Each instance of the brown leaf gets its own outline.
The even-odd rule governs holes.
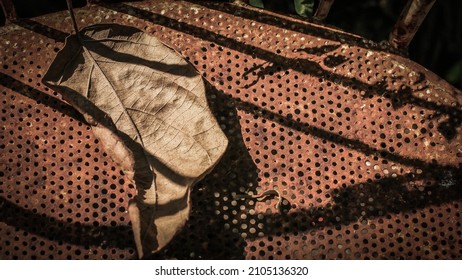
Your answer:
[[[43,79],[45,84],[62,94],[64,99],[81,112],[93,129],[94,133],[101,141],[107,152],[135,182],[138,193],[136,198],[130,203],[129,212],[135,236],[139,256],[158,251],[165,246],[184,225],[189,215],[190,207],[189,199],[190,187],[212,169],[221,157],[227,146],[227,140],[209,109],[206,101],[204,84],[198,72],[176,52],[163,44],[157,39],[131,27],[112,24],[90,26],[67,38],[65,46],[58,54]]]

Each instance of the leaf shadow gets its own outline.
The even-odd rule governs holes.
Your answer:
[[[9,201],[5,197],[0,197],[0,221],[30,233],[39,235],[53,241],[70,243],[85,247],[104,244],[103,249],[109,246],[122,249],[129,248],[135,248],[132,239],[131,227],[123,225],[111,226],[99,226],[82,224],[77,222],[73,223],[57,220],[25,208],[20,207]],[[33,88],[10,76],[0,73],[0,85],[10,89],[15,92],[36,101],[38,104],[42,104],[81,122],[85,122],[83,116],[70,106],[58,98],[42,92]]]
[[[119,52],[103,44],[104,41],[96,41],[87,36],[82,36],[87,48],[92,51],[103,57],[108,57],[120,63],[129,63],[138,65],[142,65],[157,71],[162,71],[179,77],[182,76],[190,77],[195,75],[195,73],[190,71],[189,65],[184,65],[174,64],[170,65],[160,62],[147,60],[140,57],[125,53]],[[71,34],[66,33],[51,27],[44,25],[40,22],[29,19],[19,19],[15,24],[36,33],[54,40],[61,43],[65,43],[66,40]],[[91,26],[93,31],[97,32],[109,26],[119,29],[120,33],[128,37],[133,34],[138,33],[140,30],[134,27],[128,26],[124,26],[117,24],[100,24]]]
[[[264,236],[283,236],[289,233],[297,233],[316,232],[321,229],[334,228],[338,230],[343,226],[383,217],[389,218],[393,215],[411,213],[429,207],[462,200],[462,166],[441,165],[436,162],[426,162],[419,159],[406,157],[386,151],[378,150],[356,139],[349,139],[337,134],[316,127],[310,126],[246,102],[239,101],[236,105],[239,109],[249,112],[256,116],[274,121],[287,128],[318,137],[360,152],[366,155],[377,155],[384,159],[420,169],[420,171],[394,177],[376,177],[376,180],[369,179],[363,182],[356,182],[349,185],[344,183],[341,187],[328,192],[332,200],[325,206],[315,206],[313,202],[310,208],[297,209],[297,205],[288,200],[284,203],[285,207],[281,213],[273,212],[264,214],[263,218],[253,215],[248,218],[259,219],[262,224],[262,232]],[[307,181],[308,194],[313,187],[314,182]],[[325,258],[325,256],[314,256],[314,258]],[[251,235],[251,239],[256,237]]]
[[[332,194],[334,204],[330,207],[314,207],[292,213],[274,214],[265,216],[263,232],[269,235],[277,235],[292,231],[303,232],[324,227],[337,227],[364,219],[388,215],[397,211],[408,212],[431,205],[435,205],[461,199],[460,185],[460,168],[454,168],[402,157],[402,156],[372,148],[356,139],[348,139],[328,131],[296,122],[288,118],[266,111],[263,116],[273,119],[280,120],[281,123],[297,130],[305,128],[304,132],[315,135],[327,140],[348,145],[366,154],[377,154],[391,160],[407,165],[423,168],[423,174],[433,174],[412,177],[404,176],[396,178],[383,178],[374,182],[366,182],[345,186],[343,190]],[[239,170],[230,180],[232,188],[221,190],[217,186],[221,184],[230,184],[221,178],[229,178],[232,172],[228,166],[243,166],[252,170],[253,162],[250,157],[233,165],[232,158],[249,155],[237,138],[236,143],[231,143],[233,151],[228,150],[223,163],[219,164],[210,175],[197,185],[198,191],[193,192],[193,210],[191,222],[187,225],[188,229],[181,233],[178,241],[174,240],[167,248],[165,252],[153,257],[197,258],[201,256],[205,258],[228,258],[225,254],[231,253],[231,258],[242,258],[243,240],[238,234],[224,230],[225,222],[220,220],[214,219],[202,224],[196,221],[206,222],[201,216],[214,217],[216,209],[206,204],[215,201],[212,191],[216,191],[220,195],[227,196],[231,190],[236,191],[243,184],[252,181],[257,184],[256,176],[249,180],[241,180],[247,176],[245,170]],[[359,84],[359,88],[364,88],[376,94],[385,92],[385,96],[389,98],[400,98],[393,105],[399,107],[408,102],[424,107],[433,108],[441,114],[458,117],[460,112],[453,113],[454,108],[446,107],[411,96],[413,89],[405,88],[400,92],[394,92],[387,89],[385,83],[379,83],[374,85]],[[456,184],[448,187],[438,184],[431,186],[420,186],[425,191],[415,190],[409,190],[408,183],[420,179],[442,181],[438,176],[434,177],[435,170],[441,170],[452,173],[459,174],[456,178]],[[238,105],[257,114],[261,114],[262,109],[252,104],[238,104],[212,88],[210,97],[214,95],[217,100],[214,104],[225,105],[229,104]],[[199,243],[192,245],[195,250],[189,251],[185,250],[185,240],[202,235]],[[359,202],[369,203],[372,208],[364,216],[358,207],[353,207]],[[358,87],[357,81],[341,78],[342,83],[349,86]],[[307,73],[315,74],[317,67],[312,64],[306,64],[311,67]],[[205,32],[197,34],[208,40],[214,39]],[[365,200],[363,193],[368,193],[374,203]],[[267,59],[266,53],[257,50],[256,54]],[[221,42],[231,46],[234,41],[224,42],[222,37]],[[167,22],[167,26],[176,26],[177,23],[171,23]],[[224,245],[236,251],[224,250]],[[227,124],[227,120],[219,120],[221,124]],[[219,106],[212,105],[218,113]],[[228,138],[233,139],[233,135],[229,133]],[[283,67],[293,67],[283,63]],[[226,240],[225,245],[218,240]],[[188,32],[187,28],[178,31]],[[225,239],[215,240],[217,236]],[[195,256],[191,256],[190,252],[195,252]],[[238,119],[234,120],[238,127]],[[327,76],[336,79],[340,77]],[[203,188],[211,191],[199,190]],[[190,28],[189,33],[194,34]],[[427,194],[430,190],[432,196]],[[303,68],[298,66],[299,71]],[[339,222],[336,217],[340,218]]]
[[[297,121],[292,118],[275,113],[269,110],[244,101],[240,101],[235,104],[240,109],[249,112],[257,116],[274,121],[283,126],[304,133],[308,135],[312,135],[349,148],[357,151],[365,155],[376,155],[387,160],[399,163],[404,165],[413,167],[434,169],[443,168],[453,168],[453,167],[441,165],[435,162],[427,162],[417,158],[412,158],[393,153],[385,149],[380,149],[372,147],[358,139],[351,139],[330,131],[299,121]]]
[[[252,67],[250,69],[243,73],[242,77],[247,80],[250,74],[257,76],[257,78],[252,80],[251,83],[244,85],[244,88],[248,89],[248,88],[252,87],[258,83],[261,79],[265,79],[266,74],[267,75],[273,75],[274,72],[279,71],[280,71],[280,67],[276,66],[275,65],[268,62],[263,63]]]
[[[205,80],[207,102],[211,110],[229,141],[228,148],[223,157],[210,173],[200,181],[192,188],[191,197],[192,210],[189,221],[183,230],[163,251],[152,255],[148,258],[155,259],[244,259],[246,242],[240,234],[227,229],[227,221],[221,217],[225,212],[226,207],[239,207],[245,203],[241,201],[236,205],[232,206],[233,194],[251,191],[255,192],[258,185],[258,171],[253,160],[246,149],[243,138],[234,100],[224,94]],[[239,217],[243,211],[240,211],[228,218],[241,220]],[[217,201],[223,201],[223,204],[217,205]]]
[[[46,238],[53,241],[65,242],[81,246],[101,246],[101,244],[106,244],[101,248],[113,247],[123,249],[130,248],[134,248],[132,228],[128,225],[106,226],[99,226],[87,225],[56,220],[20,207],[10,202],[2,197],[0,202],[1,208],[0,222],[1,221],[26,231]],[[20,94],[34,100],[39,104],[43,104],[70,117],[82,122],[86,122],[82,115],[70,105],[55,97],[35,89],[10,76],[0,73],[0,85],[10,89],[16,93]],[[165,165],[154,156],[150,154],[150,159],[157,171],[162,173],[171,180],[180,184],[184,184],[184,180],[191,180],[183,176],[179,175]],[[176,212],[178,208],[182,209],[189,206],[187,200],[174,200],[169,203],[158,206],[157,211],[164,216],[170,215]],[[93,117],[100,123],[111,127],[112,123],[103,112],[90,102],[83,97],[78,101],[87,106],[92,106],[94,111]],[[155,177],[146,177],[146,174],[135,174],[134,182],[141,181],[140,185],[150,183]],[[140,144],[125,135],[122,135],[129,147],[134,150],[143,149]],[[144,189],[138,189],[139,193],[142,195]],[[134,164],[145,164],[137,160]]]
[[[411,173],[394,177],[382,177],[375,180],[370,179],[349,185],[343,184],[341,188],[330,191],[331,201],[327,206],[316,206],[300,209],[289,198],[284,198],[280,212],[274,211],[262,215],[250,213],[244,209],[248,204],[239,200],[235,208],[230,207],[225,213],[232,213],[231,209],[236,209],[237,213],[223,220],[216,212],[229,205],[213,208],[213,203],[229,196],[230,188],[223,190],[216,187],[221,185],[224,178],[230,178],[228,185],[235,186],[234,192],[240,193],[239,187],[249,182],[243,179],[255,168],[252,182],[256,187],[259,181],[257,177],[258,172],[252,159],[239,157],[239,164],[229,163],[228,156],[247,155],[241,147],[240,140],[236,141],[236,135],[228,133],[230,143],[234,143],[223,160],[205,180],[197,185],[199,189],[193,201],[193,213],[185,231],[162,252],[152,256],[153,259],[175,258],[180,259],[239,259],[245,257],[245,249],[247,242],[253,242],[262,236],[277,237],[293,234],[312,232],[330,228],[340,229],[341,227],[378,218],[387,218],[391,215],[412,213],[417,210],[450,202],[462,200],[462,174],[459,166],[443,166],[436,163],[429,163],[416,159],[407,158],[394,154],[381,153],[358,140],[350,140],[318,128],[301,131],[371,155],[377,154],[388,160],[420,168],[420,173]],[[304,125],[270,112],[262,113],[264,109],[237,101],[217,90],[211,96],[221,101],[216,109],[223,114],[223,108],[243,110],[265,118],[272,119],[289,128],[300,130]],[[237,217],[236,229],[247,225],[250,219],[258,220],[261,225],[259,232],[242,236],[240,232],[233,231],[227,224],[233,217]],[[230,176],[230,167],[236,174]],[[246,219],[238,218],[243,214],[247,215]],[[326,258],[324,254],[314,258]],[[228,119],[225,123],[232,122]],[[435,169],[441,172],[435,173]]]
[[[316,207],[289,212],[293,207],[287,199],[282,213],[265,214],[260,220],[263,226],[261,231],[266,236],[281,236],[285,234],[315,231],[325,228],[338,228],[353,223],[397,213],[407,213],[433,205],[437,205],[462,199],[462,174],[459,168],[439,166],[411,160],[407,162],[423,169],[421,174],[410,174],[393,178],[386,177],[379,180],[353,184],[331,192],[332,202],[330,206]],[[260,108],[239,103],[207,83],[207,96],[212,110],[225,130],[230,141],[230,147],[220,162],[212,172],[196,185],[192,193],[192,208],[191,219],[184,230],[162,252],[148,257],[154,259],[199,259],[240,259],[245,257],[246,240],[255,240],[259,235],[249,235],[244,239],[240,234],[227,229],[227,221],[218,216],[216,211],[223,210],[223,205],[213,206],[217,198],[230,197],[232,192],[241,192],[242,187],[249,184],[258,185],[258,170],[245,148],[240,130],[239,120],[236,115],[225,118],[221,117],[224,108],[231,111],[256,109],[254,113],[262,115]],[[2,197],[0,203],[0,220],[23,230],[60,242],[66,242],[83,246],[101,245],[120,248],[133,248],[130,226],[99,227],[58,221],[17,206]],[[0,81],[2,85],[79,120],[84,120],[73,108],[56,98],[36,90],[4,74],[0,74]],[[336,140],[335,136],[316,130],[310,130],[306,132]],[[263,117],[280,120],[284,117],[272,115],[268,112]],[[434,183],[425,185],[413,184],[422,180]],[[288,120],[284,120],[283,125],[294,128],[295,123],[290,124]],[[238,218],[238,227],[245,222]],[[363,151],[365,146],[358,144]],[[234,216],[239,217],[241,210]],[[315,256],[322,259],[326,256]],[[433,170],[441,170],[437,174]],[[258,219],[250,214],[250,218]],[[245,205],[239,202],[238,206]]]
[[[82,224],[78,222],[71,223],[67,221],[61,221],[23,208],[9,201],[0,195],[0,222],[4,223],[10,226],[24,231],[28,233],[38,235],[55,242],[73,244],[89,249],[90,246],[99,246],[103,249],[111,248],[127,249],[131,249],[135,247],[132,236],[131,227],[123,225],[109,226],[102,225],[96,226],[93,224]]]
[[[326,45],[314,47],[311,47],[296,49],[297,52],[305,52],[303,53],[319,56],[321,56],[328,53],[333,51],[339,48],[340,46],[340,44],[332,44],[330,45]]]
[[[265,50],[244,44],[235,40],[185,23],[177,22],[169,18],[136,8],[125,4],[111,5],[100,3],[103,7],[141,18],[148,21],[199,37],[203,39],[222,44],[229,48],[258,57],[266,61],[270,66],[255,66],[252,72],[259,69],[263,72],[256,72],[257,78],[246,85],[250,87],[254,85],[270,71],[292,69],[308,74],[323,78],[335,83],[339,83],[344,86],[366,92],[365,98],[370,98],[374,96],[380,96],[390,99],[394,108],[399,108],[407,104],[412,104],[435,111],[434,118],[447,117],[444,121],[438,124],[438,130],[448,141],[454,138],[457,127],[462,126],[462,110],[454,107],[439,104],[419,98],[413,95],[414,91],[408,85],[398,90],[389,90],[385,81],[381,81],[374,84],[367,84],[356,79],[347,77],[324,70],[317,63],[302,59],[289,59]],[[319,33],[320,27],[315,28],[308,25],[267,15],[263,15],[264,22],[273,26],[287,28],[291,30],[342,42],[367,48],[374,49],[370,45],[360,41],[357,37],[338,33],[331,30]],[[32,31],[60,42],[64,41],[69,34],[29,19],[22,19],[15,23]],[[209,3],[205,8],[218,10],[249,19],[260,19],[257,12],[238,6],[224,5],[220,3]],[[324,64],[328,67],[335,67],[347,61],[345,56],[327,56],[324,60]],[[329,46],[309,48],[299,50],[314,54],[325,54],[337,48],[338,44]],[[425,83],[425,74],[419,73],[420,77],[415,83]],[[148,61],[138,61],[143,65],[157,67]],[[121,62],[139,58],[122,57]]]
[[[229,15],[251,20],[276,27],[281,27],[285,29],[308,35],[330,40],[344,42],[351,45],[367,48],[373,50],[387,51],[391,53],[396,52],[396,50],[390,49],[352,34],[344,33],[340,33],[332,29],[318,24],[313,25],[311,20],[303,19],[303,22],[292,20],[286,17],[276,16],[264,13],[258,13],[257,11],[250,9],[244,5],[234,5],[223,3],[205,2],[190,0],[185,1],[204,7],[205,9],[209,9],[225,13]],[[287,14],[283,14],[283,16],[287,16]]]
[[[402,100],[395,102],[395,106],[410,104],[433,110],[449,118],[448,125],[441,125],[442,135],[449,140],[453,139],[456,127],[462,124],[462,110],[455,107],[439,104],[416,97],[412,88],[406,85],[398,91],[388,88],[386,79],[373,84],[369,84],[359,80],[355,77],[348,77],[325,69],[315,61],[297,58],[288,58],[283,55],[241,42],[221,34],[183,22],[177,21],[168,17],[121,3],[122,4],[109,5],[101,4],[106,8],[133,16],[149,22],[191,35],[200,39],[216,43],[225,47],[263,60],[274,68],[284,71],[290,69],[306,74],[314,76],[348,88],[367,93],[367,96],[382,96],[388,98],[399,96]],[[356,37],[330,30],[326,33],[321,32],[322,28],[298,23],[299,28],[294,31],[303,32],[309,30],[309,34],[325,38],[324,34],[328,34],[329,39],[373,49],[370,45],[361,44]],[[217,3],[202,6],[206,9],[212,9],[229,12],[234,16],[255,19],[261,15],[257,12],[240,7]],[[262,15],[274,26],[291,29],[289,25],[279,18],[275,19],[269,15]],[[334,66],[343,63],[344,58],[340,57],[332,62]],[[322,51],[328,53],[336,44]],[[266,74],[264,72],[256,75],[261,79]],[[425,82],[425,74],[419,79]],[[260,68],[266,71],[266,67],[261,66]],[[236,12],[231,12],[237,8]],[[253,84],[253,80],[249,85]]]
[[[57,42],[64,43],[66,39],[70,34],[67,33],[62,31],[42,24],[37,21],[25,18],[22,18],[18,20],[13,23],[31,31],[35,33],[37,33],[54,40]]]
[[[103,57],[110,57],[111,59],[120,63],[128,63],[138,65],[142,65],[157,71],[165,72],[179,77],[182,76],[191,77],[197,74],[191,71],[191,67],[188,65],[173,64],[171,65],[156,61],[152,61],[144,59],[142,57],[116,51],[116,50],[105,45],[103,42],[115,42],[111,39],[96,41],[90,37],[84,35],[82,38],[88,50],[89,50]],[[120,35],[129,37],[141,31],[134,27],[116,24],[98,24],[91,27],[92,31],[97,32],[108,28],[117,29]]]
[[[390,219],[391,215],[415,213],[415,211],[431,206],[438,206],[450,202],[462,200],[462,192],[460,188],[462,184],[460,173],[451,173],[452,184],[445,184],[434,174],[433,170],[425,169],[422,175],[411,174],[394,178],[387,177],[375,181],[353,184],[331,192],[332,202],[324,206],[314,206],[289,213],[264,215],[262,232],[267,236],[281,236],[288,233],[315,232],[319,230],[333,228],[339,230],[343,226],[347,226],[353,223],[362,223],[379,218],[376,222],[380,223],[382,217]],[[434,183],[422,185],[417,182],[421,180]],[[325,258],[325,256],[312,256],[312,258]],[[401,221],[405,224],[410,221]]]

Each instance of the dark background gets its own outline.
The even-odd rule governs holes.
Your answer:
[[[419,29],[409,47],[409,57],[447,80],[460,89],[462,89],[462,0],[437,0]],[[378,42],[388,39],[389,34],[407,1],[408,0],[380,0],[354,1],[336,0],[333,5],[326,22],[345,30]]]
[[[462,0],[438,0],[433,7],[417,33],[408,50],[409,57],[434,72],[462,90],[462,15]],[[358,34],[374,41],[379,42],[386,40],[394,24],[407,0],[376,0],[356,1],[336,0],[325,23],[335,26],[352,33]],[[28,18],[66,9],[66,0],[13,0],[19,17]],[[277,9],[281,12],[290,12],[287,3],[292,0],[271,0],[278,2]],[[73,0],[74,7],[81,7],[86,4],[86,0]],[[5,22],[4,15],[0,12],[0,26]],[[106,0],[103,2],[122,2],[118,0]]]

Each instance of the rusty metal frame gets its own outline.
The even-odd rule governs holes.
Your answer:
[[[436,0],[408,0],[392,30],[389,37],[389,41],[392,46],[399,49],[403,49],[408,47],[414,36],[417,31],[428,13],[432,7]]]
[[[326,19],[328,15],[332,5],[334,2],[334,0],[321,0],[319,3],[319,5],[314,15],[314,18],[320,20],[324,20]]]
[[[12,0],[0,0],[0,5],[4,14],[5,14],[5,18],[7,23],[14,21],[17,19],[17,16],[14,5]]]

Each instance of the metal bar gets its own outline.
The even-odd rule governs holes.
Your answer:
[[[5,15],[6,23],[14,21],[18,18],[16,13],[14,5],[12,1],[13,0],[0,0],[0,5]]]
[[[328,15],[331,7],[334,1],[335,0],[321,0],[314,16],[315,19],[321,20],[325,20],[325,19]]]
[[[408,1],[390,34],[389,41],[392,46],[399,49],[403,49],[408,47],[418,29],[435,2],[437,0],[408,0]]]

